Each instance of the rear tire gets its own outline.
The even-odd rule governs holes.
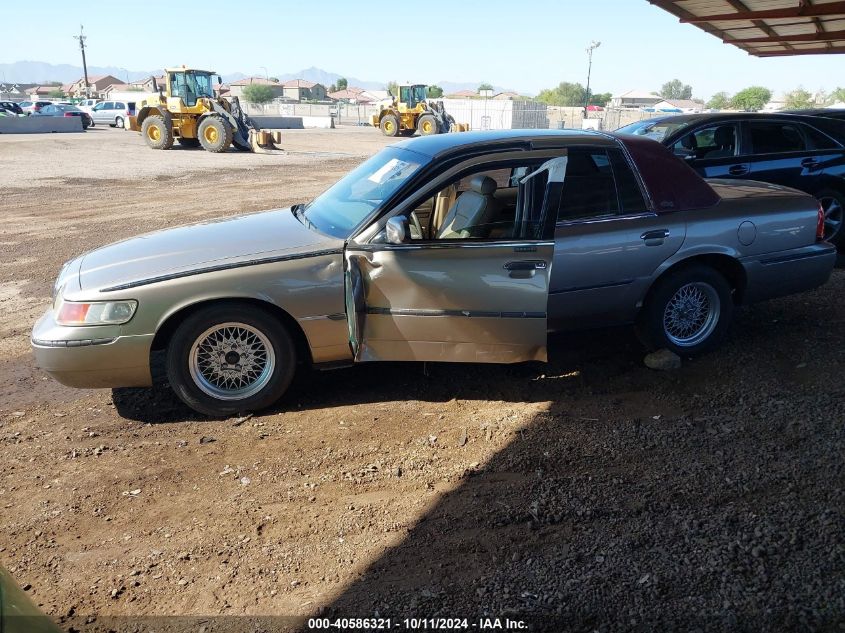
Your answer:
[[[399,118],[392,114],[386,114],[381,120],[379,127],[384,135],[390,137],[394,137],[398,135],[400,131]]]
[[[211,115],[203,119],[200,123],[198,129],[198,135],[200,143],[205,150],[210,152],[217,153],[225,152],[232,143],[233,131],[231,125],[221,117],[215,115]]]
[[[432,114],[427,114],[420,117],[417,122],[417,131],[420,136],[436,135],[439,131],[439,127],[436,119]]]
[[[709,267],[701,265],[691,265],[669,273],[655,283],[647,298],[638,322],[638,333],[645,344],[654,349],[666,348],[681,356],[693,356],[705,353],[715,348],[721,343],[731,324],[733,312],[733,299],[730,284],[720,273]]]
[[[816,197],[822,205],[825,213],[825,240],[834,244],[838,247],[845,245],[845,195],[834,190],[826,189],[817,193]]]
[[[145,118],[142,127],[142,134],[149,147],[153,149],[169,149],[173,146],[174,138],[172,131],[162,116],[158,115],[152,115]]]
[[[119,116],[115,118],[115,127],[121,129],[125,128],[124,127],[124,121],[123,117]]]
[[[166,365],[169,382],[176,395],[189,407],[210,417],[226,417],[236,414],[263,409],[272,405],[284,394],[293,379],[297,360],[295,347],[289,334],[276,317],[260,309],[241,304],[211,306],[188,317],[174,332],[167,350]]]
[[[200,146],[200,142],[199,139],[195,138],[178,137],[178,141],[181,146],[185,148],[196,148]]]

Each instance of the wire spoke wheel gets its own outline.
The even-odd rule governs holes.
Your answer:
[[[666,304],[663,314],[663,326],[665,335],[670,342],[679,347],[692,347],[707,339],[713,332],[718,324],[721,306],[720,298],[716,290],[709,284],[702,282],[693,282],[682,286],[674,294]]]
[[[828,240],[839,234],[842,228],[843,221],[845,221],[845,210],[841,202],[832,196],[823,196],[820,200],[824,214],[824,238]]]
[[[228,322],[211,326],[195,339],[188,356],[190,375],[197,387],[211,397],[222,400],[243,400],[259,392],[266,386],[274,373],[276,362],[273,346],[265,334],[252,326],[241,322]]]

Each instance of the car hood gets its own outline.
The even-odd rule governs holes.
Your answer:
[[[79,268],[79,290],[100,290],[176,274],[247,262],[342,247],[343,241],[307,228],[293,214],[291,208],[287,208],[260,213],[204,222],[142,235],[106,246],[88,253],[81,258]]]

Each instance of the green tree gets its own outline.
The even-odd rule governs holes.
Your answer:
[[[440,86],[436,85],[432,85],[427,87],[427,97],[431,99],[442,98],[444,91]]]
[[[812,94],[800,87],[785,95],[785,109],[808,109],[816,106],[814,98]]]
[[[845,102],[845,88],[838,87],[828,95],[826,102],[829,105],[838,102]]]
[[[247,102],[254,104],[264,104],[273,100],[274,96],[273,90],[269,85],[261,84],[248,84],[243,89],[243,95]]]
[[[482,90],[494,90],[494,88],[491,84],[484,82],[486,83],[481,83],[478,87],[477,91],[479,92]]]
[[[772,94],[770,90],[764,87],[758,86],[751,86],[735,94],[731,103],[732,107],[739,110],[750,111],[757,111],[762,109],[771,99]]]
[[[545,89],[541,91],[537,97],[537,101],[551,105],[564,106],[571,107],[584,105],[586,94],[585,88],[579,83],[561,82],[557,87],[550,89]]]
[[[338,90],[346,90],[348,87],[348,82],[346,78],[341,77],[336,81],[336,85]]]
[[[594,105],[605,107],[612,99],[612,93],[596,93],[590,95],[589,104]]]
[[[269,81],[276,83],[279,83],[279,79],[276,77],[271,77],[273,76],[269,77]]]
[[[49,91],[47,96],[51,98],[63,98],[65,97],[65,93],[60,88],[56,88],[50,91]]]
[[[665,99],[682,99],[687,100],[692,98],[692,86],[684,84],[678,79],[674,79],[662,85],[659,95]]]
[[[729,108],[731,104],[731,99],[728,93],[724,91],[713,94],[710,100],[706,103],[706,107],[710,109],[716,109],[720,110]]]
[[[390,80],[386,86],[386,90],[394,97],[398,96],[398,83],[394,80]]]
[[[334,83],[329,86],[328,91],[329,93],[333,93],[339,90],[338,89],[335,83],[334,85]]]

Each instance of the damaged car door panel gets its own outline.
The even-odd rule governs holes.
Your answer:
[[[423,361],[506,363],[546,360],[548,331],[633,324],[647,344],[691,356],[714,348],[726,334],[734,306],[818,287],[828,279],[837,254],[823,238],[824,219],[814,199],[788,188],[747,181],[704,180],[660,144],[647,139],[581,131],[525,130],[431,136],[400,142],[373,156],[312,202],[285,209],[166,230],[98,249],[66,263],[55,284],[53,305],[33,328],[32,346],[38,365],[62,383],[85,388],[151,385],[150,355],[155,349],[165,352],[168,380],[180,399],[199,411],[216,417],[269,406],[285,392],[298,365],[326,367],[348,362]]]

